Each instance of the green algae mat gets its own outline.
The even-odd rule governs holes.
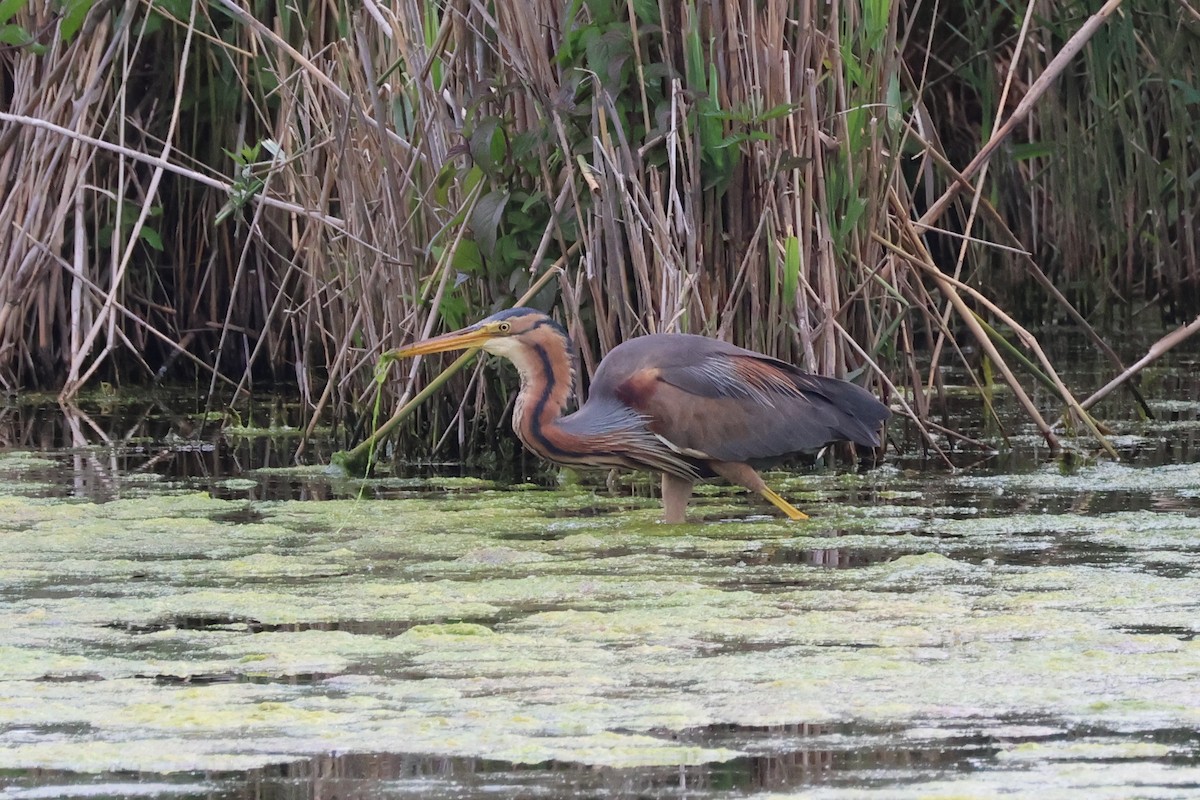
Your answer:
[[[588,490],[500,489],[484,481],[396,482],[374,486],[370,499],[256,501],[254,474],[205,491],[140,475],[121,476],[104,503],[53,495],[67,461],[24,453],[0,455],[0,800],[48,797],[479,796],[882,797],[1197,797],[1200,786],[1200,466],[1093,463],[1066,472],[1055,463],[1014,474],[880,469],[862,475],[775,477],[780,489],[814,517],[800,524],[775,519],[742,495],[713,488],[694,505],[695,525],[660,526],[656,501]]]

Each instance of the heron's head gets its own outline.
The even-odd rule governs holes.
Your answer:
[[[478,347],[511,360],[523,373],[533,358],[545,358],[549,354],[566,356],[569,351],[569,341],[565,329],[545,314],[535,309],[520,307],[499,312],[463,329],[409,345],[390,352],[391,357],[399,358]]]

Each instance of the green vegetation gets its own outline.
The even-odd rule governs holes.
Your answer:
[[[1069,407],[1080,429],[1100,437],[1023,325],[1055,320],[1151,325],[1192,317],[1200,307],[1200,139],[1200,23],[1170,0],[1090,10],[1079,4],[1032,9],[995,3],[791,2],[592,0],[381,5],[155,0],[116,6],[81,0],[0,1],[0,77],[8,100],[0,126],[0,381],[10,389],[52,385],[69,398],[99,382],[193,381],[221,407],[264,385],[296,387],[312,424],[334,421],[348,440],[361,439],[375,407],[372,367],[383,350],[429,331],[459,325],[532,292],[531,304],[557,310],[578,343],[585,376],[616,342],[647,331],[693,331],[728,338],[824,373],[854,376],[901,405],[930,449],[944,446],[940,368],[969,340],[982,351],[980,396],[1006,383],[1048,441],[1057,435],[1022,384],[1050,386],[1054,416]],[[463,374],[406,429],[405,451],[426,453],[496,440],[511,389]],[[386,409],[431,375],[397,371],[381,388]]]
[[[1157,779],[1195,780],[1193,735],[1160,744],[1152,737],[1173,729],[1194,732],[1200,720],[1190,689],[1200,677],[1196,519],[1183,507],[1200,483],[1196,464],[1141,468],[1105,462],[1068,477],[1053,464],[1030,474],[970,478],[883,468],[864,475],[811,474],[803,483],[820,496],[820,518],[803,523],[722,520],[741,509],[715,486],[696,511],[708,522],[683,527],[656,525],[656,503],[567,490],[497,491],[485,482],[413,482],[390,499],[332,499],[321,502],[220,499],[158,483],[136,497],[93,503],[29,496],[28,475],[51,465],[43,457],[0,456],[1,603],[0,616],[0,771],[59,769],[74,771],[225,772],[293,761],[327,752],[388,752],[618,767],[714,763],[787,746],[786,738],[754,742],[719,733],[776,726],[849,724],[835,747],[962,747],[962,741],[991,743],[947,781],[976,797],[990,781],[1079,788],[1129,784],[1118,775],[1080,774],[1090,760],[1127,763],[1142,787]],[[871,784],[895,789],[887,776],[928,767],[898,758],[876,765]],[[1102,502],[1144,510],[1079,513]]]

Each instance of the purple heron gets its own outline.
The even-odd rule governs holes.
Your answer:
[[[809,374],[785,362],[700,335],[656,334],[635,338],[616,346],[603,358],[593,378],[588,399],[573,414],[562,416],[574,387],[572,347],[566,330],[545,314],[527,307],[500,312],[461,330],[402,347],[388,354],[398,358],[478,347],[512,361],[521,381],[512,419],[513,430],[527,448],[548,461],[569,466],[629,468],[661,472],[665,523],[683,523],[693,484],[716,475],[760,494],[792,519],[805,519],[803,514],[765,484],[750,462],[816,449],[844,439],[869,448],[879,446],[879,425],[890,416],[890,410],[865,389],[846,381]]]

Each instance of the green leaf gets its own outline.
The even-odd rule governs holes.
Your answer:
[[[795,305],[801,264],[800,243],[797,236],[787,236],[785,244],[785,253],[783,289],[785,303],[789,306]]]
[[[723,121],[730,121],[741,122],[745,124],[749,124],[753,121],[751,112],[744,106],[736,109],[721,109],[707,110],[702,112],[702,116]]]
[[[23,46],[30,43],[32,38],[28,31],[21,26],[13,24],[0,26],[0,44],[12,46]]]
[[[453,161],[448,159],[440,168],[434,180],[434,196],[438,205],[445,206],[449,205],[449,191],[455,186],[458,176],[458,170]]]
[[[1012,153],[1014,158],[1019,161],[1027,160],[1052,156],[1056,149],[1054,144],[1043,142],[1016,143],[1012,148]]]
[[[155,250],[161,252],[164,248],[162,240],[158,232],[154,229],[143,225],[140,231],[139,237],[150,247]]]
[[[495,251],[499,228],[509,197],[509,192],[501,190],[493,190],[479,199],[468,220],[468,224],[473,233],[480,250],[484,255],[491,257]]]
[[[890,22],[890,11],[891,5],[890,0],[865,0],[862,7],[866,37],[865,45],[868,50],[878,50],[882,44]]]
[[[847,208],[840,227],[843,234],[847,233],[854,229],[867,207],[866,201],[860,197],[853,197],[847,204]]]
[[[70,41],[80,30],[87,15],[93,7],[94,0],[67,0],[65,11],[59,30],[60,38],[64,41]]]
[[[521,204],[520,209],[523,213],[528,213],[532,210],[546,208],[548,198],[544,192],[538,191],[528,195]]]
[[[187,20],[190,14],[190,3],[194,0],[154,0],[154,6],[160,7],[173,17],[175,20],[183,22]]]
[[[1177,79],[1170,80],[1171,87],[1181,92],[1184,103],[1189,105],[1200,104],[1200,92],[1196,88],[1181,80]]]
[[[493,116],[482,119],[471,133],[468,140],[468,146],[470,154],[475,163],[481,167],[486,174],[493,175],[498,173],[504,157],[505,144],[503,132],[500,128],[501,119]]]
[[[900,88],[899,77],[896,73],[889,76],[886,94],[887,116],[890,128],[895,129],[902,127],[904,114],[904,104]]]
[[[740,144],[742,142],[750,140],[749,134],[743,133],[734,133],[717,142],[714,146],[715,149],[723,149]]]
[[[776,174],[782,174],[790,170],[801,169],[808,165],[813,159],[789,153],[785,153],[779,160],[776,167]]]
[[[866,108],[859,106],[848,110],[845,115],[848,138],[848,149],[852,152],[857,152],[862,149],[865,136],[866,127],[869,116]]]
[[[586,0],[586,4],[588,8],[594,25],[606,25],[611,23],[620,21],[618,14],[618,9],[614,0]]]
[[[757,117],[757,121],[763,122],[783,117],[791,113],[799,107],[798,104],[781,103],[764,112]]]
[[[660,21],[660,8],[657,0],[632,0],[635,16],[639,23],[653,25],[658,25]]]
[[[844,42],[841,48],[841,53],[842,63],[851,84],[856,87],[862,87],[866,79],[865,73],[858,59],[851,48],[849,42]]]
[[[6,23],[15,16],[18,11],[24,6],[26,0],[0,0],[0,24]]]
[[[627,24],[615,23],[612,29],[588,41],[586,48],[586,55],[589,69],[600,77],[602,83],[611,87],[621,87],[625,84],[624,75],[627,64],[634,54],[631,35]]]
[[[448,292],[443,296],[439,305],[439,311],[451,328],[461,328],[465,322],[467,307],[465,300],[453,292]]]
[[[502,265],[510,265],[528,261],[530,253],[520,245],[515,236],[504,236],[498,240],[496,249],[497,261]],[[493,273],[498,272],[494,268]]]
[[[438,16],[436,3],[427,3],[424,8],[423,29],[426,47],[431,48],[435,42],[440,28],[441,22]]]
[[[703,43],[696,20],[697,12],[693,4],[688,5],[690,12],[687,16],[691,24],[685,33],[684,40],[685,81],[686,87],[699,94],[707,94],[707,88],[705,76],[703,53]]]
[[[160,14],[152,10],[147,15],[142,30],[143,35],[147,36],[151,36],[158,33],[163,28],[164,17]]]
[[[483,261],[479,246],[472,239],[464,238],[459,242],[452,260],[452,266],[461,272],[472,274],[477,274],[482,270]]]
[[[465,194],[474,190],[484,179],[484,174],[481,168],[476,165],[472,165],[467,171],[462,180],[462,190]]]

